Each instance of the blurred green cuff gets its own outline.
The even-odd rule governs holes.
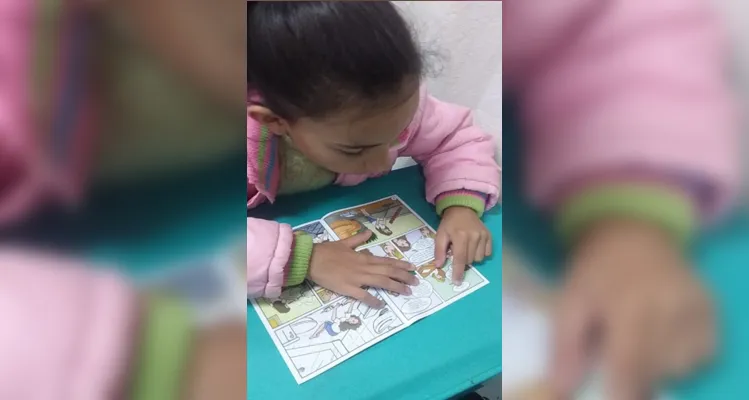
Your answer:
[[[439,195],[435,203],[436,209],[436,213],[441,216],[446,209],[450,207],[457,206],[469,208],[475,211],[480,218],[485,211],[486,199],[486,195],[475,192],[461,190],[448,192]]]
[[[170,400],[179,398],[185,379],[184,375],[189,356],[189,351],[192,345],[192,334],[193,328],[191,316],[186,306],[173,298],[155,296],[149,300],[141,331],[141,339],[135,366],[130,398],[134,400]]]
[[[573,244],[588,227],[598,221],[612,217],[629,218],[650,222],[659,225],[672,234],[679,243],[684,244],[688,242],[696,227],[696,211],[691,199],[684,194],[664,185],[628,183],[595,186],[582,190],[563,203],[557,212],[555,222],[558,233],[566,244]]]
[[[312,254],[313,246],[313,240],[312,236],[300,232],[295,234],[294,242],[292,251],[287,268],[288,269],[284,286],[293,286],[301,284],[306,279]]]

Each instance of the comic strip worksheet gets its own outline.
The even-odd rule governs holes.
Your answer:
[[[329,213],[320,220],[297,226],[294,231],[312,235],[314,243],[343,240],[366,230],[373,232],[370,240],[355,250],[377,256],[405,260],[418,267],[414,273],[419,280],[419,284],[411,287],[413,294],[406,296],[380,289],[368,288],[370,293],[385,302],[386,306],[381,309],[374,309],[354,299],[339,295],[307,281],[298,286],[285,289],[277,299],[251,299],[252,304],[298,384],[303,383],[323,373],[378,342],[407,327],[415,321],[432,314],[489,283],[487,279],[471,266],[466,269],[464,280],[460,285],[453,285],[451,257],[442,267],[435,264],[435,231],[396,195],[372,202]]]

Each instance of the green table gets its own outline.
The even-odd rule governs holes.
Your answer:
[[[501,369],[501,256],[502,212],[496,208],[485,215],[485,221],[494,237],[494,256],[478,267],[491,283],[487,286],[366,350],[319,376],[301,385],[296,383],[254,310],[248,307],[248,368],[247,375],[248,399],[344,399],[348,400],[367,399],[446,399],[467,390],[500,373]],[[332,187],[302,195],[279,199],[273,206],[264,206],[249,212],[252,216],[289,223],[293,226],[317,219],[334,210],[375,200],[396,193],[434,228],[438,227],[438,219],[433,207],[424,200],[424,180],[417,166],[393,172],[384,177],[366,182],[356,187]]]
[[[698,272],[714,295],[720,319],[720,331],[721,353],[714,365],[694,378],[673,385],[670,392],[680,400],[749,399],[749,386],[746,379],[749,368],[749,313],[746,308],[749,303],[749,215],[742,211],[734,215],[728,223],[704,235],[694,250],[694,258]],[[551,232],[549,222],[539,215],[526,204],[521,194],[520,169],[521,141],[515,111],[510,107],[504,113],[506,119],[503,125],[504,165],[503,188],[504,208],[511,211],[504,220],[505,239],[518,244],[524,249],[532,264],[537,265],[552,277],[559,271],[558,266],[561,262],[561,253]],[[510,359],[506,368],[512,368]]]

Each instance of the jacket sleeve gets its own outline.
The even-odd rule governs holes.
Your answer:
[[[480,214],[492,207],[498,202],[500,194],[500,169],[497,163],[497,146],[493,137],[474,125],[471,111],[464,107],[440,101],[422,91],[421,105],[412,127],[412,137],[401,155],[413,157],[423,167],[426,180],[426,194],[427,200],[437,205],[438,214],[451,205],[460,205],[472,207]],[[477,205],[471,198],[481,198]]]
[[[528,186],[531,198],[541,206],[556,211],[560,228],[566,236],[573,236],[592,220],[611,214],[622,214],[656,220],[684,238],[698,222],[710,220],[727,209],[738,185],[737,123],[731,97],[725,78],[725,45],[719,22],[711,11],[709,2],[700,0],[633,1],[617,0],[606,2],[586,2],[591,5],[577,19],[581,25],[569,30],[559,46],[538,57],[538,61],[520,92],[524,127],[526,131]]]
[[[303,282],[306,277],[312,252],[312,240],[310,236],[301,234],[295,235],[289,225],[250,217],[247,221],[247,289],[249,298],[265,297],[274,298],[279,296],[283,287],[297,285]]]
[[[0,226],[16,222],[24,218],[49,199],[61,203],[75,204],[80,198],[86,178],[92,149],[91,136],[96,126],[95,110],[97,102],[90,80],[73,79],[75,74],[87,75],[77,58],[55,53],[57,48],[75,48],[84,53],[88,51],[90,18],[77,18],[90,12],[89,6],[56,0],[44,2],[24,1],[9,1],[0,6],[0,66],[3,77],[0,81]],[[48,28],[61,25],[71,26],[63,33]],[[65,98],[64,104],[60,103],[59,98]],[[65,84],[54,85],[59,80]]]
[[[136,293],[122,278],[112,272],[83,268],[79,263],[53,255],[45,255],[5,247],[0,249],[0,269],[2,276],[0,287],[0,312],[4,320],[0,333],[0,377],[0,398],[17,399],[43,399],[60,398],[61,393],[72,399],[93,399],[116,398],[126,387],[128,365],[133,361],[130,355],[135,346],[138,318]]]

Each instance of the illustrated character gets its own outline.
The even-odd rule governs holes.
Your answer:
[[[374,223],[374,226],[376,230],[380,233],[384,235],[389,236],[393,234],[392,230],[387,226],[385,218],[377,218]]]
[[[397,251],[395,247],[392,243],[387,242],[382,245],[382,247],[387,256],[391,258],[398,259],[403,259],[403,255],[399,252]]]
[[[313,238],[313,244],[318,244],[329,241],[329,236],[327,232],[324,232],[317,235]]]
[[[325,331],[332,337],[334,337],[343,332],[351,330],[355,330],[361,326],[362,322],[360,317],[351,314],[353,309],[354,303],[353,299],[347,302],[343,302],[335,305],[332,309],[332,314],[330,320],[324,321],[314,333],[310,336],[310,340],[316,338]],[[345,311],[344,316],[340,317],[337,316],[339,309],[346,304],[349,304],[349,308]]]
[[[369,223],[373,225],[376,230],[383,235],[387,236],[391,236],[393,234],[392,230],[388,227],[387,223],[387,219],[385,217],[375,218],[368,213],[364,208],[360,209],[361,214],[366,218]]]
[[[403,253],[407,252],[411,250],[411,244],[405,236],[404,236],[392,240],[393,244]]]
[[[441,267],[437,267],[434,261],[430,262],[421,266],[417,269],[417,273],[424,278],[431,276],[439,282],[445,282],[446,278],[446,271]]]
[[[357,220],[349,219],[345,219],[343,220],[338,220],[331,223],[330,222],[330,226],[339,238],[344,239],[354,236],[369,229]],[[377,235],[373,232],[370,238],[367,242],[368,244],[377,240]]]

